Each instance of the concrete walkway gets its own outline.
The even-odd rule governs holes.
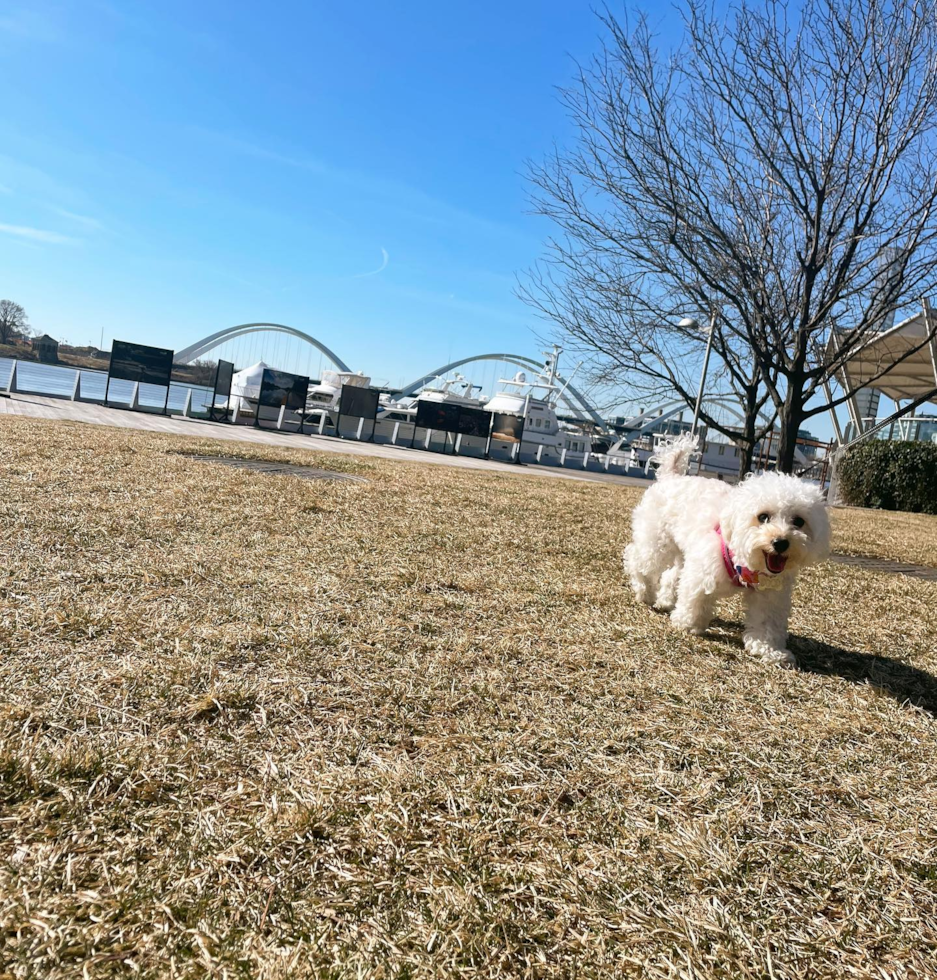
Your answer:
[[[8,397],[0,397],[0,415],[5,415],[77,422],[166,433],[181,436],[226,440],[358,456],[411,462],[432,466],[443,466],[502,473],[514,476],[527,476],[646,487],[650,481],[605,473],[536,465],[519,465],[389,445],[382,445],[317,435],[302,435],[258,428],[126,410],[36,395],[15,394]]]

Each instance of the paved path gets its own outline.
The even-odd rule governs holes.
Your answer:
[[[167,433],[175,435],[236,441],[292,448],[310,448],[318,451],[414,462],[432,466],[436,465],[503,473],[514,476],[529,476],[646,487],[648,480],[605,473],[536,465],[518,465],[406,448],[387,444],[381,445],[326,436],[283,433],[265,429],[132,411],[36,395],[16,394],[0,398],[0,414],[55,420],[62,420]]]

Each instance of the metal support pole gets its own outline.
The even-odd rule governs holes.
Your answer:
[[[400,425],[399,421],[395,422],[391,441],[391,445],[395,445],[398,437]]]
[[[278,431],[282,430],[282,426],[284,418],[285,412],[285,403],[281,405],[278,415],[278,419],[277,422],[276,427]]]
[[[81,372],[80,369],[76,371],[75,380],[71,397],[72,402],[80,400],[80,384]]]
[[[829,414],[836,438],[838,443],[842,445],[843,439],[843,435],[839,420],[834,407],[829,408]],[[832,402],[833,398],[832,392],[828,381],[824,381],[822,385],[825,396],[828,402]]]
[[[361,441],[362,434],[364,422],[364,418],[363,416],[359,418],[359,422],[356,434],[356,440]]]
[[[928,344],[935,384],[937,384],[937,335],[931,335]],[[922,305],[924,310],[925,326],[925,334],[930,333],[932,321],[931,320],[932,309],[928,297],[922,297]]]
[[[715,310],[711,312],[709,334],[704,359],[699,385],[698,392],[691,429],[691,436],[696,434],[697,426],[700,413],[708,367],[714,335],[715,321]]]
[[[567,450],[565,446],[561,451],[560,464],[561,467],[564,467],[566,458]]]

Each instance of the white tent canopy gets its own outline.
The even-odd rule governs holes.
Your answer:
[[[237,407],[239,411],[253,409],[259,399],[263,373],[269,366],[262,360],[253,365],[235,373],[232,379],[230,407]]]
[[[912,400],[926,395],[937,387],[937,343],[932,339],[899,363],[895,363],[910,350],[922,344],[928,333],[924,312],[904,320],[892,328],[874,335],[855,352],[845,364],[841,381],[849,390],[877,376],[890,364],[894,365],[873,383],[872,387],[894,401]],[[931,317],[937,316],[932,310]]]

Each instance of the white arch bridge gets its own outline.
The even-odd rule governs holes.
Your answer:
[[[255,322],[228,327],[215,332],[175,353],[174,362],[178,364],[189,364],[228,342],[250,334],[263,333],[277,333],[296,338],[310,345],[324,355],[341,371],[351,371],[348,365],[332,350],[316,338],[301,330],[287,325],[265,322]],[[453,361],[417,378],[402,389],[400,397],[411,395],[436,378],[469,363],[479,361],[497,361],[540,372],[542,363],[525,356],[507,353],[489,353],[466,357]],[[585,420],[589,419],[602,427],[605,423],[600,414],[582,393],[557,374],[557,383],[561,390],[560,398],[575,417]]]
[[[660,403],[638,415],[625,419],[619,427],[628,431],[629,438],[635,438],[655,430],[656,426],[663,422],[679,417],[689,409],[687,402],[681,399],[674,399]],[[725,416],[733,418],[741,426],[744,422],[745,417],[738,402],[731,398],[715,395],[706,398],[706,406],[711,410],[713,406],[721,409]],[[759,424],[767,424],[770,418],[762,411],[758,416]]]
[[[346,363],[320,341],[303,331],[287,325],[264,322],[257,322],[238,325],[222,329],[175,353],[173,363],[188,364],[227,342],[249,334],[266,332],[283,334],[297,338],[311,345],[332,361],[342,371],[351,371]]]

